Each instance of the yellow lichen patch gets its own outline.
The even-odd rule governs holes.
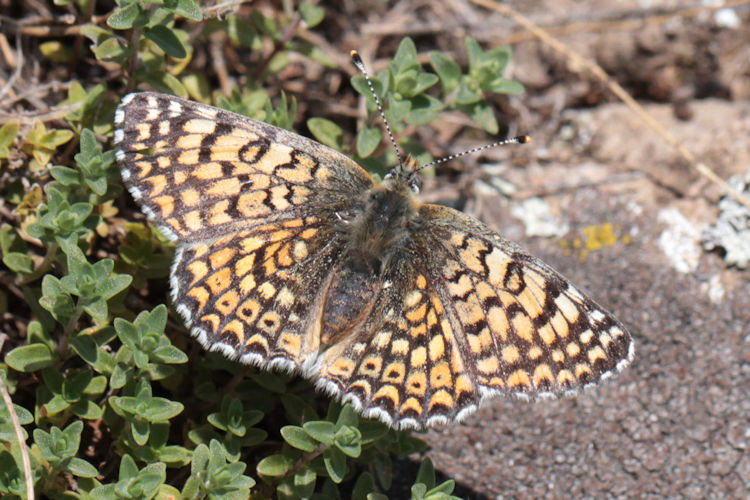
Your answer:
[[[493,374],[498,372],[499,368],[499,359],[493,355],[479,360],[476,365],[478,372],[488,375]]]
[[[587,355],[590,363],[594,365],[596,361],[600,359],[605,360],[607,359],[606,353],[604,351],[600,346],[596,346],[588,351]]]
[[[301,335],[287,332],[285,332],[280,335],[279,340],[279,344],[281,348],[295,358],[299,356],[301,352],[301,345],[302,339]]]
[[[374,378],[379,378],[382,367],[382,358],[378,356],[369,356],[360,363],[358,373],[362,375]]]
[[[427,380],[425,372],[414,372],[409,375],[406,383],[406,387],[408,394],[417,396],[422,397],[426,394],[427,386]]]
[[[529,343],[534,343],[533,336],[534,330],[531,321],[527,315],[519,312],[513,317],[511,321],[515,334],[522,339]]]
[[[551,369],[549,365],[545,364],[540,364],[535,368],[533,376],[533,382],[536,387],[543,387],[543,382],[547,382],[551,387],[555,382],[555,378]]]
[[[397,384],[402,384],[404,380],[406,371],[406,367],[404,363],[400,362],[390,362],[383,372],[382,381],[385,382]]]
[[[531,382],[528,374],[525,370],[519,369],[509,375],[507,381],[507,386],[513,388],[522,386],[530,389],[531,385]]]
[[[428,406],[428,410],[431,411],[437,406],[443,406],[452,409],[454,405],[454,401],[450,393],[445,390],[440,390],[435,393],[431,396]]]
[[[504,346],[501,353],[502,357],[504,363],[511,365],[517,362],[520,358],[520,354],[518,349],[515,345],[510,345]]]
[[[573,375],[570,370],[564,369],[557,373],[557,381],[558,385],[563,386],[567,384],[575,384],[575,379]]]
[[[216,301],[215,306],[220,313],[225,317],[234,312],[239,304],[239,296],[235,290],[230,290],[225,293]]]
[[[413,397],[407,399],[401,407],[399,411],[401,415],[405,415],[406,413],[411,411],[415,412],[418,416],[421,415],[423,410],[419,400]]]
[[[231,284],[232,275],[230,268],[224,268],[218,270],[208,277],[205,282],[210,289],[213,296],[217,296]]]
[[[373,396],[373,401],[376,402],[380,399],[385,399],[391,401],[393,404],[394,408],[398,408],[400,401],[400,396],[397,388],[392,385],[383,385]]]
[[[334,376],[348,378],[352,375],[356,366],[355,362],[348,358],[337,358],[328,370],[328,374]]]
[[[429,345],[429,355],[431,360],[434,361],[443,357],[445,352],[445,344],[442,335],[436,335],[430,340]]]
[[[227,323],[220,333],[223,335],[231,334],[235,337],[237,342],[241,344],[244,342],[245,330],[244,325],[238,320],[233,320]]]
[[[223,248],[212,253],[209,258],[210,264],[213,269],[217,269],[225,266],[236,254],[236,250],[232,248]]]
[[[432,388],[451,387],[453,383],[450,367],[446,361],[442,361],[431,368],[430,373],[430,384]]]
[[[573,358],[579,354],[581,350],[579,345],[575,342],[572,342],[566,346],[566,351],[569,357]]]

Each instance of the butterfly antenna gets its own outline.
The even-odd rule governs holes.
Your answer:
[[[420,166],[416,171],[420,171],[431,166],[446,162],[460,157],[478,152],[491,148],[513,143],[518,144],[525,144],[531,142],[531,138],[526,135],[522,135],[502,140],[458,153],[446,156],[435,160],[427,164]]]
[[[387,133],[397,155],[399,164],[403,164],[403,158],[393,135],[390,127],[383,110],[380,99],[378,98],[371,80],[361,58],[356,50],[350,50],[350,56],[354,64],[363,75],[366,81],[377,106],[379,112],[385,126]]]

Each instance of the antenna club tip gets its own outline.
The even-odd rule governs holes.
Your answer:
[[[350,56],[354,61],[356,63],[361,63],[362,61],[357,50],[351,50],[350,52]]]
[[[524,135],[516,137],[516,140],[521,144],[526,144],[531,142],[531,137],[527,135]]]

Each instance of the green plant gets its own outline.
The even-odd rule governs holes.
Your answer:
[[[0,193],[15,212],[0,225],[1,281],[10,286],[0,288],[0,310],[25,320],[14,326],[0,370],[0,379],[11,395],[24,438],[32,430],[32,443],[18,443],[5,403],[0,408],[0,493],[14,499],[25,496],[24,475],[30,473],[38,495],[59,498],[74,494],[81,498],[246,498],[249,494],[285,498],[384,498],[393,481],[392,458],[424,451],[424,442],[410,432],[392,430],[316,393],[309,383],[289,375],[259,371],[194,348],[180,322],[165,305],[165,287],[174,247],[140,220],[125,198],[113,151],[109,149],[115,105],[127,89],[148,87],[208,102],[290,129],[295,125],[298,97],[274,90],[292,52],[332,67],[324,52],[306,39],[293,36],[301,21],[309,28],[325,21],[325,8],[304,1],[296,12],[271,15],[252,8],[246,16],[209,16],[192,0],[120,0],[104,22],[93,22],[84,0],[64,1],[90,46],[70,47],[58,40],[48,40],[39,55],[60,69],[77,63],[108,69],[105,81],[72,80],[56,108],[65,111],[64,120],[39,121],[31,126],[9,123],[0,128],[0,168],[15,166],[0,184]],[[427,161],[428,153],[402,135],[409,127],[433,124],[445,110],[464,112],[480,127],[493,133],[498,127],[485,96],[520,91],[519,85],[502,77],[509,57],[508,49],[498,48],[483,52],[472,38],[465,40],[470,62],[466,75],[448,55],[437,51],[429,57],[434,74],[418,63],[415,43],[404,38],[388,68],[375,75],[372,83],[402,148]],[[354,155],[367,168],[381,173],[396,160],[391,147],[385,147],[376,109],[364,78],[357,76],[351,85],[367,99],[368,119],[355,137],[326,117],[310,117],[306,126],[319,141]],[[226,95],[211,94],[208,76],[191,65],[192,56],[208,44],[212,36],[223,36],[234,49],[252,54],[271,43],[274,51],[258,61],[246,84]],[[436,485],[433,464],[425,460],[411,490],[412,499],[452,498],[453,481]],[[23,468],[23,452],[30,456],[30,472]]]

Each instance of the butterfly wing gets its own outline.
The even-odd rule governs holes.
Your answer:
[[[115,141],[124,181],[151,221],[163,230],[179,247],[171,274],[172,295],[176,307],[203,345],[251,363],[298,366],[315,346],[305,341],[314,336],[309,326],[317,288],[309,286],[327,274],[326,266],[341,250],[340,237],[331,230],[340,212],[346,212],[355,198],[373,185],[371,177],[350,159],[318,143],[279,128],[228,111],[162,94],[145,92],[126,95],[117,111]]]
[[[621,323],[578,290],[561,275],[471,217],[449,208],[422,204],[409,253],[419,258],[401,260],[393,269],[405,286],[385,289],[381,297],[384,322],[370,327],[369,342],[356,342],[327,353],[321,368],[322,386],[349,399],[364,412],[399,427],[427,427],[461,419],[475,410],[484,398],[498,394],[511,394],[522,397],[549,397],[573,392],[602,380],[625,367],[633,357],[633,341]]]

